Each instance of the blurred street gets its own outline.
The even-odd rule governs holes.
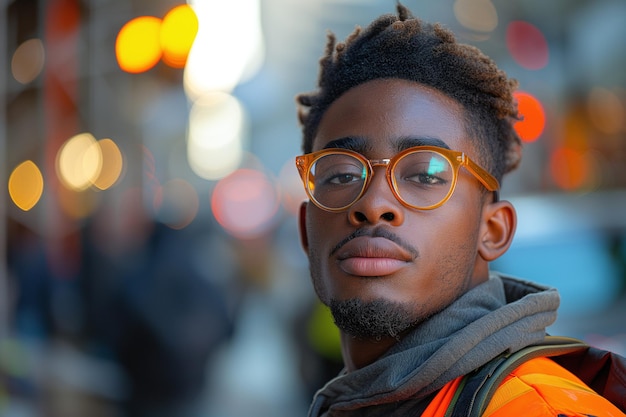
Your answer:
[[[305,195],[293,160],[302,150],[294,97],[314,88],[329,29],[341,40],[382,13],[395,13],[396,0],[187,0],[0,0],[0,175],[0,285],[0,417],[291,417],[305,415],[314,392],[341,368],[337,332],[327,311],[316,302],[298,232],[298,208]],[[516,96],[524,120],[515,124],[525,148],[521,166],[503,181],[501,195],[516,205],[519,219],[515,241],[508,252],[492,264],[492,269],[558,288],[563,299],[557,322],[549,330],[554,334],[577,337],[599,347],[626,354],[626,48],[626,2],[619,0],[542,1],[404,0],[404,4],[425,20],[442,22],[463,42],[479,47],[520,84]]]
[[[605,309],[581,316],[560,317],[554,325],[550,327],[549,332],[555,335],[563,335],[578,338],[593,346],[618,353],[626,357],[626,296],[623,296],[607,305]]]

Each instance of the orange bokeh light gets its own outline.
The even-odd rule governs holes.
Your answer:
[[[532,142],[538,139],[541,135],[545,127],[546,120],[544,108],[539,100],[529,93],[518,91],[514,93],[514,95],[518,103],[518,112],[521,117],[522,115],[522,120],[516,123],[514,127],[521,139],[525,142]]]
[[[589,175],[590,169],[590,165],[588,160],[583,153],[577,151],[571,148],[566,147],[562,147],[557,149],[550,155],[550,169],[553,180],[558,187],[565,190],[573,190],[582,187],[585,183]]]
[[[157,64],[161,58],[162,52],[160,41],[161,19],[155,17],[143,16],[131,20],[124,25],[118,34],[115,46],[117,60],[121,69],[127,72],[134,73],[139,73],[149,70]]]
[[[8,183],[8,188],[11,199],[18,207],[24,211],[28,211],[38,203],[42,195],[44,187],[44,180],[41,172],[34,162],[29,160],[22,163],[17,167],[13,171],[10,175]]]
[[[160,40],[163,54],[162,58],[164,63],[174,68],[183,68],[185,64],[198,30],[198,19],[195,13],[191,7],[187,5],[182,5],[174,8],[167,13],[163,19],[160,34]]]

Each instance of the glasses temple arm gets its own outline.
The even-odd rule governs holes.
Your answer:
[[[498,197],[498,191],[500,187],[498,180],[494,177],[488,172],[477,164],[464,154],[463,157],[463,163],[468,170],[490,191],[495,192],[496,202]]]

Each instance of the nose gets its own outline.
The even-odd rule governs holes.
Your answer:
[[[394,226],[402,224],[404,215],[404,209],[402,205],[395,197],[385,176],[385,171],[382,167],[377,169],[367,189],[360,199],[356,202],[348,209],[349,221],[356,226],[362,225],[366,223],[373,224],[384,222]]]

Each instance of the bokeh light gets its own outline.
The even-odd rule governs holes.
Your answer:
[[[187,94],[193,101],[207,93],[216,91],[231,92],[237,84],[247,79],[258,70],[262,61],[264,46],[261,27],[260,0],[216,1],[197,0],[188,2],[193,6],[199,21],[198,32],[189,55],[184,75],[184,86]],[[237,24],[233,23],[229,16],[237,16]]]
[[[175,68],[183,68],[187,62],[187,58],[197,33],[198,29],[198,19],[193,9],[188,5],[181,5],[172,9],[164,16],[160,31],[160,40],[163,54],[162,59],[168,65]]]
[[[19,82],[23,84],[27,84],[35,80],[39,75],[43,69],[45,60],[45,53],[43,44],[40,39],[31,39],[22,43],[16,50],[13,55],[11,62],[11,69],[13,77]]]
[[[279,182],[281,189],[281,200],[284,208],[292,215],[298,215],[300,206],[303,201],[308,199],[296,167],[294,159],[289,159],[282,167],[279,174]]]
[[[547,41],[542,32],[535,26],[530,23],[522,21],[513,21],[507,26],[506,35],[506,42],[508,50],[515,61],[521,66],[527,69],[534,70],[541,69],[547,65],[549,57],[549,50]]]
[[[28,211],[34,207],[39,201],[43,192],[44,186],[43,176],[35,163],[30,160],[27,160],[16,167],[10,175],[8,183],[8,188],[9,194],[14,204],[24,211]]]
[[[459,23],[466,28],[477,32],[488,33],[493,31],[498,26],[498,15],[495,7],[490,0],[456,0],[453,7],[454,15]]]
[[[201,404],[208,415],[301,415],[335,362],[341,363],[340,340],[327,307],[317,302],[311,288],[308,260],[297,236],[300,204],[308,200],[293,160],[302,139],[294,95],[314,90],[328,30],[340,40],[381,13],[395,14],[396,1],[301,1],[226,0],[145,1],[16,0],[5,3],[3,103],[0,107],[0,148],[5,162],[4,243],[4,270],[0,272],[0,325],[10,333],[0,337],[0,415],[128,415],[141,408],[179,416]],[[626,328],[614,312],[624,268],[626,239],[623,197],[626,192],[626,48],[626,0],[533,3],[524,1],[456,0],[448,1],[402,1],[419,16],[450,28],[458,40],[478,47],[521,84],[516,97],[523,120],[512,125],[525,143],[522,164],[505,179],[505,195],[519,207],[521,233],[515,239],[521,252],[540,252],[560,265],[579,258],[590,261],[589,274],[551,274],[545,261],[521,262],[536,268],[522,276],[552,279],[546,284],[564,288],[572,303],[593,313],[560,314],[554,330],[573,331],[597,344],[611,342],[584,331],[590,327],[620,333],[619,348],[626,352]],[[585,241],[583,247],[564,248],[575,237]],[[588,292],[591,287],[606,289],[597,297]],[[267,61],[259,65],[267,41]],[[594,297],[594,312],[584,301]],[[68,139],[82,131],[87,138]],[[546,243],[558,249],[548,255]],[[182,265],[174,272],[162,266]],[[513,273],[516,265],[501,264]]]
[[[102,166],[99,174],[92,184],[101,190],[106,190],[115,184],[120,177],[123,167],[123,157],[120,150],[113,140],[106,138],[98,141],[98,145],[102,156]]]
[[[193,186],[188,182],[182,179],[174,179],[165,183],[158,191],[155,196],[154,204],[156,219],[173,229],[182,229],[189,225],[197,215],[199,208],[199,198],[197,193]]]
[[[194,103],[190,112],[187,149],[187,156],[189,164],[195,174],[204,179],[214,180],[222,178],[235,170],[239,165],[243,156],[243,139],[246,121],[243,106],[235,97],[225,93],[213,93]]]
[[[552,178],[555,183],[559,188],[570,191],[583,187],[586,183],[591,171],[589,161],[584,153],[568,147],[561,147],[554,150],[550,157],[550,170]]]
[[[116,40],[115,49],[118,64],[122,70],[131,73],[138,73],[146,71],[155,66],[161,58],[162,54],[160,39],[161,19],[149,16],[142,16],[131,20],[125,24],[119,32]]]
[[[615,134],[624,130],[626,114],[626,108],[616,93],[608,89],[600,87],[593,87],[589,93],[587,101],[587,109],[590,121],[598,131],[608,134]]]
[[[216,220],[228,233],[242,240],[258,238],[268,231],[273,225],[273,221],[279,206],[279,198],[277,190],[272,180],[263,172],[251,169],[239,169],[218,182],[212,194],[211,205]]]
[[[529,93],[520,91],[516,91],[514,95],[518,103],[518,112],[521,117],[522,115],[522,120],[515,123],[514,128],[522,140],[526,142],[532,142],[536,140],[540,137],[544,130],[546,122],[546,118],[544,109],[540,101],[535,97]]]
[[[325,357],[337,361],[342,361],[341,348],[341,338],[339,330],[334,321],[330,308],[318,301],[315,305],[307,327],[307,335],[309,343],[321,354]]]
[[[58,176],[64,185],[70,189],[78,191],[84,190],[92,185],[96,180],[100,174],[102,166],[102,154],[100,146],[93,136],[89,133],[81,133],[67,140],[63,145],[57,154],[56,167]]]

